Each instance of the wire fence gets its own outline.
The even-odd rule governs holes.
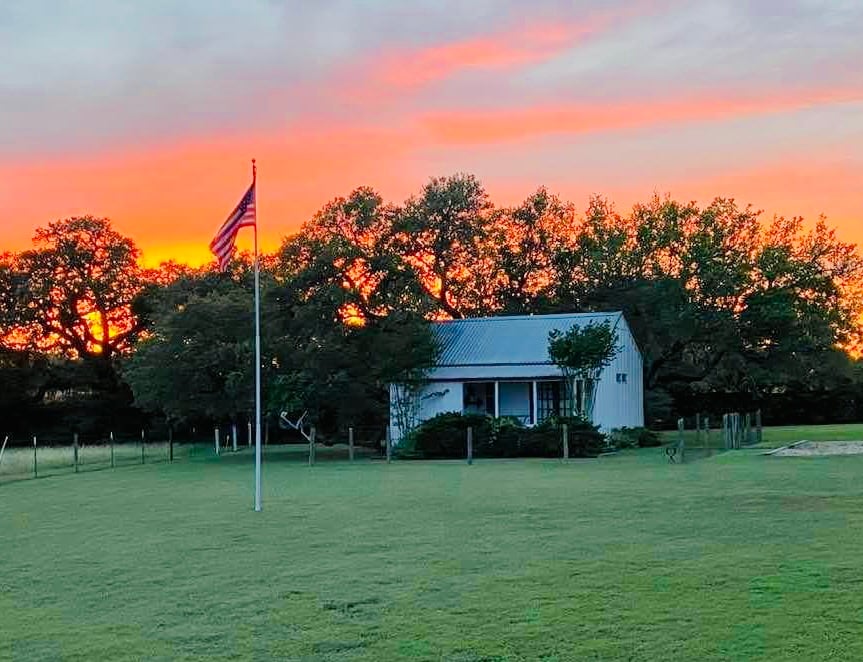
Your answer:
[[[197,435],[174,439],[172,433],[166,433],[167,439],[151,439],[144,429],[136,434],[108,434],[83,436],[73,434],[64,439],[46,438],[12,439],[10,435],[0,436],[0,483],[145,465],[213,459],[248,454],[255,443],[251,425],[229,425],[213,429],[212,435],[208,438]],[[271,435],[262,428],[262,441],[265,453],[274,461],[304,461],[307,454],[320,460],[351,460],[385,455],[385,428],[357,427],[318,440],[312,448],[297,435]]]
[[[28,445],[7,446],[0,457],[0,482],[88,472],[109,469],[189,460],[214,456],[214,446],[198,442],[151,441],[146,439],[123,438],[113,439],[93,439],[86,443],[73,439],[71,445],[68,441],[31,439]]]
[[[698,414],[678,419],[676,432],[666,435],[667,443],[665,447],[670,461],[679,463],[688,459],[692,460],[710,456],[720,452],[759,446],[763,441],[763,426],[761,409],[751,412],[732,412],[717,416]]]

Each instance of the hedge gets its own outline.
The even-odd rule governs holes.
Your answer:
[[[569,452],[571,457],[595,457],[606,447],[605,436],[593,425],[581,418],[573,417],[549,419],[539,425],[529,428],[510,418],[495,418],[477,414],[463,414],[454,412],[440,414],[424,422],[404,438],[397,449],[398,456],[405,458],[432,459],[460,459],[466,457],[466,440],[468,426],[473,429],[474,458],[538,457],[562,457],[562,424],[566,423],[568,427]]]

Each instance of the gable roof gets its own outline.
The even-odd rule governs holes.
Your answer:
[[[572,328],[609,321],[613,326],[624,320],[622,312],[613,312],[491,317],[435,322],[432,327],[441,349],[435,372],[440,376],[456,376],[456,372],[468,376],[464,368],[478,367],[477,376],[487,375],[493,366],[525,366],[518,373],[531,374],[531,369],[526,366],[538,366],[534,371],[537,375],[549,373],[548,367],[553,365],[548,355],[548,332],[557,329],[565,332]],[[558,373],[555,367],[551,374]],[[455,371],[450,368],[463,369]]]

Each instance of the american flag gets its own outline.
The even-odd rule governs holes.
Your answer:
[[[251,185],[239,203],[225,221],[210,244],[210,250],[217,257],[221,272],[226,270],[235,251],[234,243],[239,229],[243,227],[255,227],[256,223],[255,180]]]

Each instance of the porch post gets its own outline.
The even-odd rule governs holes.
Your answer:
[[[499,419],[499,381],[494,381],[494,417]]]
[[[532,391],[533,395],[532,402],[532,419],[533,425],[537,425],[539,423],[538,418],[538,389],[537,382],[533,380],[532,385]]]

